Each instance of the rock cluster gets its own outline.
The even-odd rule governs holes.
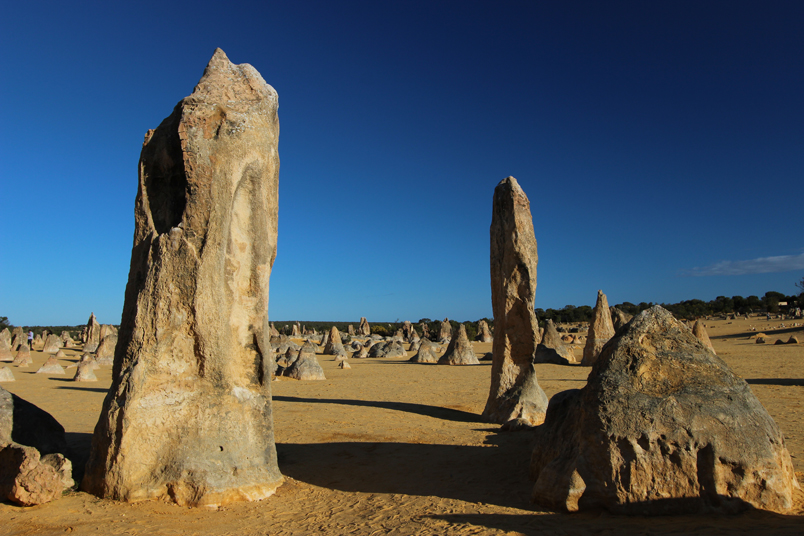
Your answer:
[[[790,457],[778,427],[750,390],[749,386],[667,311],[658,306],[642,312],[606,346],[591,371],[585,388],[561,392],[551,399],[544,424],[535,429],[535,444],[531,461],[531,475],[534,480],[533,499],[547,508],[573,511],[601,507],[613,512],[646,515],[709,511],[732,512],[748,505],[783,512],[790,508],[793,488],[797,486]]]
[[[278,203],[278,141],[277,94],[251,65],[233,65],[218,48],[192,94],[181,101],[157,129],[147,132],[139,164],[139,186],[135,206],[135,229],[131,263],[110,388],[96,426],[82,489],[102,497],[128,501],[163,499],[186,505],[214,506],[238,500],[258,500],[273,494],[282,481],[276,458],[271,407],[271,376],[274,366],[267,314],[269,279],[276,252]]]

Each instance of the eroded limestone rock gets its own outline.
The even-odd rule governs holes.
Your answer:
[[[464,324],[459,324],[457,334],[453,333],[453,336],[445,352],[439,359],[437,363],[440,365],[475,365],[480,363],[474,351],[468,338]]]
[[[692,329],[693,334],[708,348],[714,353],[716,353],[708,336],[708,334],[704,326],[698,319],[696,321]]]
[[[603,346],[613,337],[615,333],[608,304],[607,298],[602,290],[598,290],[597,301],[593,311],[593,318],[590,324],[586,342],[583,352],[583,357],[581,363],[584,366],[592,366],[597,359]]]
[[[485,343],[489,343],[493,342],[493,337],[487,322],[484,320],[480,320],[478,323],[478,332],[475,340],[481,342]]]
[[[538,256],[529,200],[515,179],[509,176],[495,187],[490,235],[490,272],[495,333],[493,342],[490,392],[483,414],[487,421],[503,424],[519,419],[530,425],[537,425],[543,421],[548,401],[544,392],[538,384],[532,360],[540,339],[538,324],[534,310]]]
[[[703,511],[733,512],[748,505],[781,512],[791,508],[793,487],[798,487],[782,433],[743,380],[735,375],[723,361],[705,347],[689,329],[658,305],[639,314],[606,346],[591,371],[585,388],[560,392],[551,399],[544,424],[535,429],[535,444],[531,461],[531,475],[535,482],[533,500],[548,508],[571,511],[602,507],[612,512],[645,515],[683,513]]]
[[[218,48],[192,94],[181,101],[156,130],[147,132],[141,155],[132,258],[110,389],[97,424],[82,488],[98,496],[128,501],[163,498],[180,504],[213,506],[237,500],[259,500],[272,494],[283,480],[277,465],[272,422],[270,380],[275,365],[269,340],[268,289],[277,241],[278,141],[277,94],[251,65],[233,65]]]
[[[548,318],[541,342],[537,346],[533,361],[535,363],[549,363],[563,365],[577,364],[572,348],[566,344],[558,332],[552,320]]]
[[[409,359],[410,362],[419,363],[438,363],[438,357],[435,352],[435,345],[428,339],[424,338],[420,340],[420,344],[415,355]]]

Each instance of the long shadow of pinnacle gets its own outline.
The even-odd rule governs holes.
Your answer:
[[[368,407],[374,407],[406,412],[446,420],[457,422],[480,423],[484,422],[479,415],[459,410],[421,404],[400,402],[371,401],[347,399],[329,399],[307,398],[288,396],[274,396],[272,400],[284,402],[294,402],[349,405],[353,406]]]

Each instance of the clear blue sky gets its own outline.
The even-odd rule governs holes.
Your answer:
[[[539,250],[537,308],[592,304],[600,287],[611,302],[665,302],[777,291],[792,294],[804,273],[804,29],[804,2],[653,2],[331,2],[6,2],[0,22],[1,80],[0,181],[3,205],[0,215],[0,314],[15,324],[79,324],[94,311],[102,323],[119,323],[130,258],[139,154],[145,130],[156,127],[193,88],[217,46],[235,63],[251,63],[280,94],[280,159],[279,249],[270,284],[271,319],[394,321],[449,317],[461,321],[490,316],[489,229],[493,188],[503,177],[514,175],[530,198]]]

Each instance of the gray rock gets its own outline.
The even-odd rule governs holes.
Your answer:
[[[410,362],[417,363],[438,363],[438,357],[435,352],[436,348],[434,344],[430,340],[425,338],[426,339],[421,339],[420,344],[415,355],[409,359]]]

